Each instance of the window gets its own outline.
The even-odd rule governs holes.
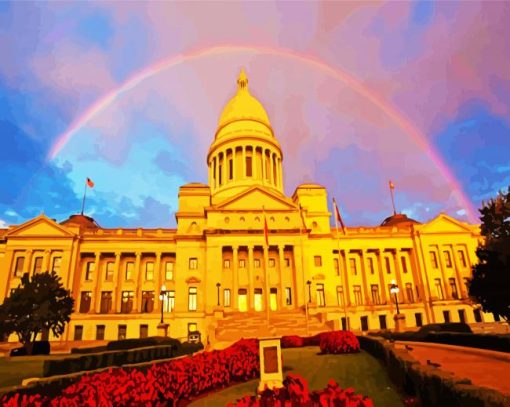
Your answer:
[[[459,318],[459,322],[464,323],[466,322],[465,317],[465,310],[461,309],[459,309],[458,312]]]
[[[246,263],[245,259],[240,259],[239,262],[239,268],[244,268],[246,267]]]
[[[172,312],[175,307],[175,291],[171,290],[172,291],[168,291],[166,296],[164,296],[163,301],[163,311],[166,312]]]
[[[444,300],[443,292],[441,284],[441,280],[439,279],[435,279],[435,285],[438,299],[442,300],[443,298]]]
[[[61,267],[61,265],[62,257],[55,257],[53,258],[52,267],[52,271],[54,271],[56,273],[60,273]]]
[[[195,287],[189,287],[189,291],[188,308],[189,311],[196,311],[197,309],[197,288]]]
[[[228,162],[229,174],[229,180],[232,180],[233,178],[233,160],[231,159],[230,158]]]
[[[408,272],[406,258],[403,256],[400,257],[402,270],[403,273],[407,273]]]
[[[224,306],[226,307],[230,307],[231,305],[231,293],[230,289],[224,289]]]
[[[141,324],[140,327],[140,338],[147,338],[148,336],[148,325],[146,324]]]
[[[357,276],[356,260],[354,258],[350,258],[349,261],[350,268],[355,276],[356,274]]]
[[[93,279],[93,273],[95,270],[95,263],[93,262],[88,262],[87,261],[86,266],[85,280],[90,281]]]
[[[290,258],[286,257],[288,258],[285,258],[285,267],[290,267]]]
[[[121,313],[129,313],[131,312],[133,307],[134,293],[133,291],[123,291],[122,294],[121,309]]]
[[[142,294],[142,307],[141,312],[144,313],[149,313],[153,311],[154,309],[154,300],[155,294],[154,296],[154,291],[143,291]]]
[[[286,287],[285,290],[285,299],[286,305],[292,305],[292,292],[291,287]]]
[[[433,268],[436,269],[438,268],[438,263],[437,256],[436,252],[432,251],[429,252],[430,256],[430,260]]]
[[[219,164],[219,185],[222,185],[222,164]]]
[[[275,268],[275,260],[274,258],[270,258],[269,261],[269,267],[271,268]]]
[[[391,273],[391,268],[390,259],[389,257],[385,257],[385,267],[388,275],[389,274]]]
[[[108,262],[106,263],[105,280],[107,281],[111,281],[113,280],[114,268],[114,262]]]
[[[416,325],[417,327],[421,327],[423,324],[422,318],[422,314],[420,313],[415,313],[415,319]]]
[[[224,262],[224,266],[223,264],[224,269],[230,269],[230,261],[229,259],[225,259]]]
[[[409,303],[414,303],[414,299],[413,288],[411,283],[406,283],[406,285],[405,286],[407,299]]]
[[[150,261],[145,263],[145,280],[148,281],[152,281],[154,278],[154,262]]]
[[[419,287],[420,286],[416,285],[416,300],[419,301],[421,299]]]
[[[380,329],[383,330],[387,329],[386,316],[387,315],[379,315],[379,321]]]
[[[173,280],[174,264],[174,262],[166,262],[165,265],[165,279],[168,280]]]
[[[341,318],[342,330],[348,330],[347,323],[348,322],[348,318],[347,317],[347,321],[345,317],[343,317]]]
[[[339,262],[338,258],[334,258],[333,260],[335,273],[338,277],[340,275],[340,271]]]
[[[373,258],[369,257],[368,260],[368,266],[370,273],[371,274],[373,275],[375,273],[374,262]]]
[[[452,297],[453,299],[457,299],[459,298],[456,285],[455,278],[449,278],[449,284],[451,292]]]
[[[125,325],[118,325],[118,340],[121,340],[126,339],[127,331],[127,326]]]
[[[112,292],[110,291],[104,291],[101,293],[101,297],[100,312],[104,314],[109,313],[112,307]]]
[[[197,323],[188,323],[188,333],[197,332],[198,328]]]
[[[256,268],[260,268],[260,259],[254,259],[254,267]]]
[[[444,324],[445,323],[449,323],[450,321],[450,311],[447,310],[443,311]]]
[[[337,300],[338,306],[344,306],[344,302],[343,287],[341,286],[337,286],[336,290],[337,294]]]
[[[197,258],[190,258],[189,261],[189,269],[192,270],[196,270],[198,267],[198,262]]]
[[[252,175],[252,157],[248,156],[247,158],[246,156],[246,175],[247,177],[251,177]]]
[[[364,331],[368,331],[368,318],[367,316],[364,316],[360,317],[361,326],[361,330]]]
[[[500,322],[500,318],[499,314],[493,313],[494,321],[496,322]]]
[[[96,340],[104,340],[105,334],[105,325],[96,325]]]
[[[74,329],[74,340],[77,341],[81,341],[83,336],[83,326],[81,325],[76,325]]]
[[[372,302],[376,305],[380,305],[381,304],[378,285],[371,285]]]
[[[36,273],[41,273],[42,269],[43,257],[39,256],[37,257],[35,257],[34,264],[33,272]]]
[[[125,280],[131,280],[133,279],[135,263],[133,262],[128,262],[126,263],[125,276]]]
[[[324,284],[317,284],[316,287],[316,291],[317,305],[320,307],[325,307],[325,299]]]
[[[89,312],[91,303],[91,292],[89,291],[83,291],[81,292],[80,301],[80,313],[85,313]]]
[[[321,256],[314,256],[314,265],[317,267],[321,267],[322,265],[322,260]]]
[[[444,251],[445,263],[446,267],[451,268],[452,266],[452,262],[451,255],[449,251]]]
[[[18,257],[16,260],[14,274],[15,277],[21,277],[23,273],[25,258],[23,257]]]
[[[362,302],[361,287],[362,286],[356,285],[354,287],[353,285],[353,289],[355,301],[356,306],[357,305],[362,305],[363,301]]]
[[[273,160],[273,183],[276,184],[277,182],[277,174],[276,163],[274,159]]]
[[[478,322],[483,322],[481,311],[478,307],[477,309],[474,309],[473,311],[475,322],[480,323]]]
[[[458,254],[462,267],[467,267],[467,263],[465,253],[463,250],[458,250]]]

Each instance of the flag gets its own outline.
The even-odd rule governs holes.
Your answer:
[[[389,186],[391,190],[394,190],[395,188],[395,186],[391,180],[389,182]]]
[[[87,177],[86,182],[89,187],[92,188],[94,187],[94,183],[91,179]]]
[[[268,235],[269,231],[268,230],[268,226],[266,217],[264,208],[263,207],[264,223],[264,232],[265,242],[267,247],[269,246],[268,241]]]
[[[345,228],[345,226],[341,217],[335,198],[333,198],[333,203],[335,211],[335,215],[336,219],[340,224],[342,229],[342,231],[344,234],[346,233]]]

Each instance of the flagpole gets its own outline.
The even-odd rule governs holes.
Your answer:
[[[269,285],[267,269],[268,269],[268,252],[269,248],[267,235],[266,228],[267,222],[266,218],[265,209],[263,205],[264,225],[264,270],[265,278],[266,300],[266,316],[268,327],[269,329],[270,311],[270,300]]]
[[[341,268],[341,260],[342,260],[340,251],[341,249],[339,236],[338,229],[338,224],[337,213],[339,213],[339,211],[337,207],[336,200],[337,199],[333,198],[334,211],[335,211],[334,215],[335,223],[337,231],[338,251],[338,259],[339,275],[340,279],[343,284],[342,296],[343,298],[343,308],[345,320],[345,325],[347,330],[349,330],[349,324],[347,314],[346,304],[345,297],[345,291],[348,288],[341,277],[340,266]],[[345,234],[345,230],[343,229],[344,230],[344,234]]]
[[[393,212],[395,216],[397,214],[396,211],[394,199],[394,185],[391,180],[389,181],[390,191],[392,202]]]
[[[84,208],[86,196],[87,186],[87,181],[86,179],[85,184],[84,193],[82,202],[81,215],[85,214],[84,213]]]

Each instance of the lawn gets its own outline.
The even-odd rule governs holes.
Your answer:
[[[375,406],[389,406],[394,407],[403,406],[400,395],[390,381],[383,366],[374,358],[366,352],[344,355],[317,355],[319,347],[306,347],[305,348],[283,349],[284,378],[287,373],[295,373],[300,375],[308,381],[311,390],[317,390],[326,387],[328,381],[332,378],[343,388],[353,387],[356,393],[360,393],[369,397],[373,400]],[[209,407],[224,406],[229,402],[234,401],[245,395],[253,394],[258,384],[258,379],[230,387],[194,401],[189,405],[196,407]]]

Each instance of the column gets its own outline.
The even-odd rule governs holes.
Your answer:
[[[44,255],[42,271],[44,272],[47,271],[51,271],[50,268],[51,251],[52,250],[48,249],[44,251]]]
[[[224,150],[223,153],[223,158],[222,175],[223,185],[225,185],[228,181],[228,163],[227,150]]]
[[[137,251],[136,255],[135,266],[135,273],[136,273],[134,293],[133,307],[133,311],[135,312],[139,312],[139,304],[141,304],[140,300],[142,281],[141,258],[141,253]]]
[[[261,150],[261,154],[262,172],[262,183],[265,184],[266,182],[266,159],[265,150],[263,147]]]
[[[238,281],[239,283],[238,274],[238,246],[234,246],[233,249],[233,269],[232,267],[233,273],[233,283],[231,299],[231,305],[233,310],[238,310]]]
[[[115,292],[113,293],[112,300],[113,310],[111,310],[115,313],[120,312],[121,308],[120,307],[121,305],[120,300],[121,302],[120,294],[122,286],[123,279],[120,270],[121,252],[115,252],[115,259],[114,272],[113,283],[115,288]]]
[[[215,168],[214,173],[215,177],[214,178],[214,190],[218,188],[218,184],[219,164],[218,153],[214,158],[214,164]]]
[[[10,285],[14,277],[14,270],[15,266],[14,259],[14,250],[6,249],[4,258],[0,260],[0,268],[3,262],[3,269],[8,271],[5,277],[0,280],[0,302],[3,303],[6,297],[10,296]]]
[[[451,254],[453,258],[453,265],[455,269],[455,276],[457,281],[456,284],[458,292],[459,298],[459,299],[468,297],[466,292],[465,294],[463,280],[462,282],[461,278],[458,261],[457,257],[455,253],[455,249],[453,245],[450,245],[451,249]]]
[[[342,249],[341,253],[342,259],[342,277],[343,289],[346,307],[351,305],[350,294],[350,288],[348,282],[348,271],[346,251]]]
[[[248,246],[248,265],[247,263],[248,269],[249,284],[248,301],[248,308],[249,310],[253,310],[254,302],[254,285],[253,264],[253,260],[254,258],[253,253],[254,247],[252,246]]]
[[[277,161],[277,171],[278,177],[279,187],[283,189],[283,184],[282,171],[282,167],[281,160],[278,156]]]
[[[245,179],[246,177],[246,146],[242,146],[242,156],[241,171],[241,175],[240,179]]]
[[[440,267],[441,272],[442,282],[443,291],[445,295],[445,299],[452,299],[451,293],[448,286],[446,277],[445,272],[445,266],[443,256],[442,249],[438,244],[438,256]]]
[[[155,281],[154,302],[153,313],[157,313],[161,311],[160,307],[161,305],[161,301],[159,301],[159,295],[160,289],[163,284],[165,279],[161,270],[161,252],[156,252],[155,271]]]
[[[280,282],[280,299],[281,305],[280,309],[285,309],[283,308],[287,307],[285,300],[285,291],[284,270],[285,266],[284,257],[284,245],[278,245],[279,255],[279,270],[280,276],[279,274]],[[292,294],[295,295],[295,293]]]
[[[257,179],[257,165],[258,167],[257,160],[257,156],[256,152],[257,148],[254,146],[252,146],[252,178]]]
[[[98,299],[100,295],[101,287],[101,273],[100,262],[101,252],[95,252],[95,262],[94,260],[95,267],[94,274],[93,278],[95,278],[95,288],[92,294],[93,298],[91,306],[91,310],[96,313],[99,313],[100,302]]]
[[[372,304],[372,301],[370,293],[368,289],[368,286],[366,272],[365,261],[366,249],[362,249],[360,253],[361,270],[362,278],[363,288],[365,295],[365,304],[369,305]]]
[[[404,303],[408,301],[404,301],[404,291],[405,287],[403,285],[401,277],[400,266],[399,252],[397,248],[395,248],[392,254],[393,254],[395,269],[396,278],[397,284],[399,288],[398,299],[399,299],[399,303],[403,304]]]
[[[387,286],[385,282],[384,275],[384,267],[382,259],[383,259],[383,251],[385,251],[381,248],[377,248],[377,263],[379,278],[380,283],[381,287],[381,300],[383,304],[387,303]]]
[[[31,266],[33,254],[33,251],[31,250],[27,250],[26,252],[26,256],[23,273],[28,273],[30,276],[31,274]]]

